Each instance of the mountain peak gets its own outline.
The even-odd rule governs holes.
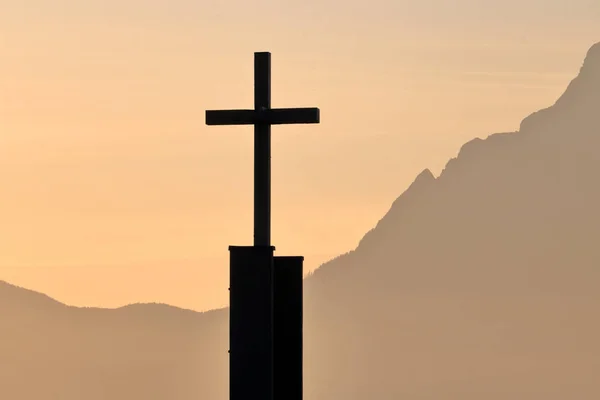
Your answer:
[[[401,196],[396,199],[392,205],[388,214],[395,214],[397,209],[404,209],[410,203],[417,200],[423,193],[426,190],[436,181],[436,179],[432,172],[428,169],[424,169],[415,179],[413,182]]]
[[[389,230],[394,230],[397,223],[404,218],[409,217],[407,210],[411,210],[420,202],[425,201],[428,191],[436,181],[435,175],[428,169],[424,169],[416,178],[403,194],[398,197],[392,204],[389,210],[373,229],[366,234],[361,240],[358,247],[367,247],[372,243],[381,240],[381,235],[385,235]]]
[[[598,105],[600,101],[600,42],[593,45],[588,51],[578,75],[572,80],[565,91],[552,106],[533,113],[527,117],[521,122],[520,131],[531,133],[543,133],[546,137],[551,136],[560,137],[567,132],[571,135],[575,130],[582,135],[590,133],[590,127],[598,124]]]
[[[578,75],[570,84],[563,95],[557,100],[556,105],[563,103],[578,103],[576,107],[581,107],[580,101],[585,100],[587,105],[590,100],[595,103],[600,95],[598,89],[600,86],[600,42],[593,45],[588,51]]]
[[[419,174],[411,185],[410,187],[418,187],[424,184],[428,184],[430,182],[435,181],[435,177],[432,172],[428,169],[425,169]]]
[[[588,70],[593,71],[600,72],[600,41],[592,46],[588,51],[582,67],[581,72],[588,71]]]

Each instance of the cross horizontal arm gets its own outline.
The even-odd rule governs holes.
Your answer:
[[[256,123],[255,110],[206,110],[206,125],[252,125]]]
[[[283,124],[315,124],[320,122],[320,110],[317,108],[283,108],[279,109],[271,109],[258,111],[252,110],[206,110],[206,125],[250,125],[262,123],[274,125]]]
[[[283,108],[279,109],[275,109],[267,110],[264,112],[267,122],[271,124],[316,124],[320,122],[320,110],[317,108]]]

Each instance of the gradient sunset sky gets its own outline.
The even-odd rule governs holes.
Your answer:
[[[551,105],[576,75],[588,48],[600,39],[600,3],[596,0],[492,0],[418,1],[390,0],[229,1],[153,0],[0,0],[0,279],[42,292],[70,305],[114,307],[134,302],[161,302],[201,310],[227,305],[228,244],[247,245],[252,243],[252,129],[248,127],[206,127],[204,109],[253,107],[253,51],[272,51],[273,107],[320,107],[321,125],[273,127],[273,243],[280,255],[304,255],[309,270],[332,257],[353,249],[421,170],[429,168],[437,175],[465,141],[497,132],[517,130],[521,120],[532,112]]]

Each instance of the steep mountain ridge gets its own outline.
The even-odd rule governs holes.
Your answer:
[[[405,282],[421,289],[434,281],[446,287],[454,279],[478,276],[478,283],[487,276],[489,280],[505,279],[510,286],[516,280],[525,283],[521,289],[528,290],[537,285],[530,279],[543,265],[547,276],[576,255],[584,273],[600,277],[588,266],[599,260],[594,241],[600,231],[600,213],[593,212],[600,199],[600,187],[594,184],[600,167],[600,117],[600,47],[597,43],[590,49],[579,74],[553,106],[524,118],[519,132],[493,134],[485,139],[474,139],[462,146],[457,157],[449,161],[437,180],[428,170],[420,174],[412,185],[395,201],[386,215],[362,240],[356,250],[323,266],[311,279],[317,279],[335,265],[344,264],[345,270],[373,274],[379,280],[397,278],[397,283]],[[573,290],[578,291],[587,284],[586,290],[594,290],[593,280],[578,277]],[[405,263],[394,270],[386,256],[397,253],[395,263]],[[513,275],[502,277],[497,274],[518,269],[522,276]],[[542,252],[537,245],[542,243],[552,251]],[[562,277],[554,284],[567,285]],[[427,274],[432,268],[437,274]],[[476,264],[485,267],[475,269]]]

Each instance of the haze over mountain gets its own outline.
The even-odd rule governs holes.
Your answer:
[[[596,316],[600,300],[597,288],[600,276],[600,252],[596,242],[600,232],[600,180],[600,43],[590,49],[579,74],[555,104],[524,119],[518,132],[500,133],[466,143],[437,179],[427,170],[423,171],[372,231],[368,232],[355,250],[326,263],[306,280],[305,345],[305,399],[328,399],[523,399],[544,400],[600,398],[600,345],[600,324]],[[0,397],[25,400],[41,398],[72,399],[227,399],[227,309],[200,314],[162,305],[135,305],[114,310],[69,308],[44,296],[0,283],[0,356]]]
[[[250,127],[205,127],[203,110],[243,108],[253,104],[252,53],[263,50],[273,52],[272,99],[274,107],[320,107],[323,113],[320,125],[275,127],[273,131],[272,238],[281,254],[303,254],[307,272],[356,246],[364,234],[386,213],[391,203],[426,166],[437,176],[465,141],[495,132],[517,130],[521,118],[554,102],[577,72],[593,38],[600,37],[600,2],[592,0],[456,0],[409,1],[405,0],[345,1],[341,8],[338,0],[286,2],[274,7],[272,1],[58,0],[1,1],[0,32],[3,60],[0,64],[0,244],[0,279],[53,296],[68,305],[114,308],[137,302],[159,302],[200,311],[227,306],[228,246],[252,241],[252,136]]]

